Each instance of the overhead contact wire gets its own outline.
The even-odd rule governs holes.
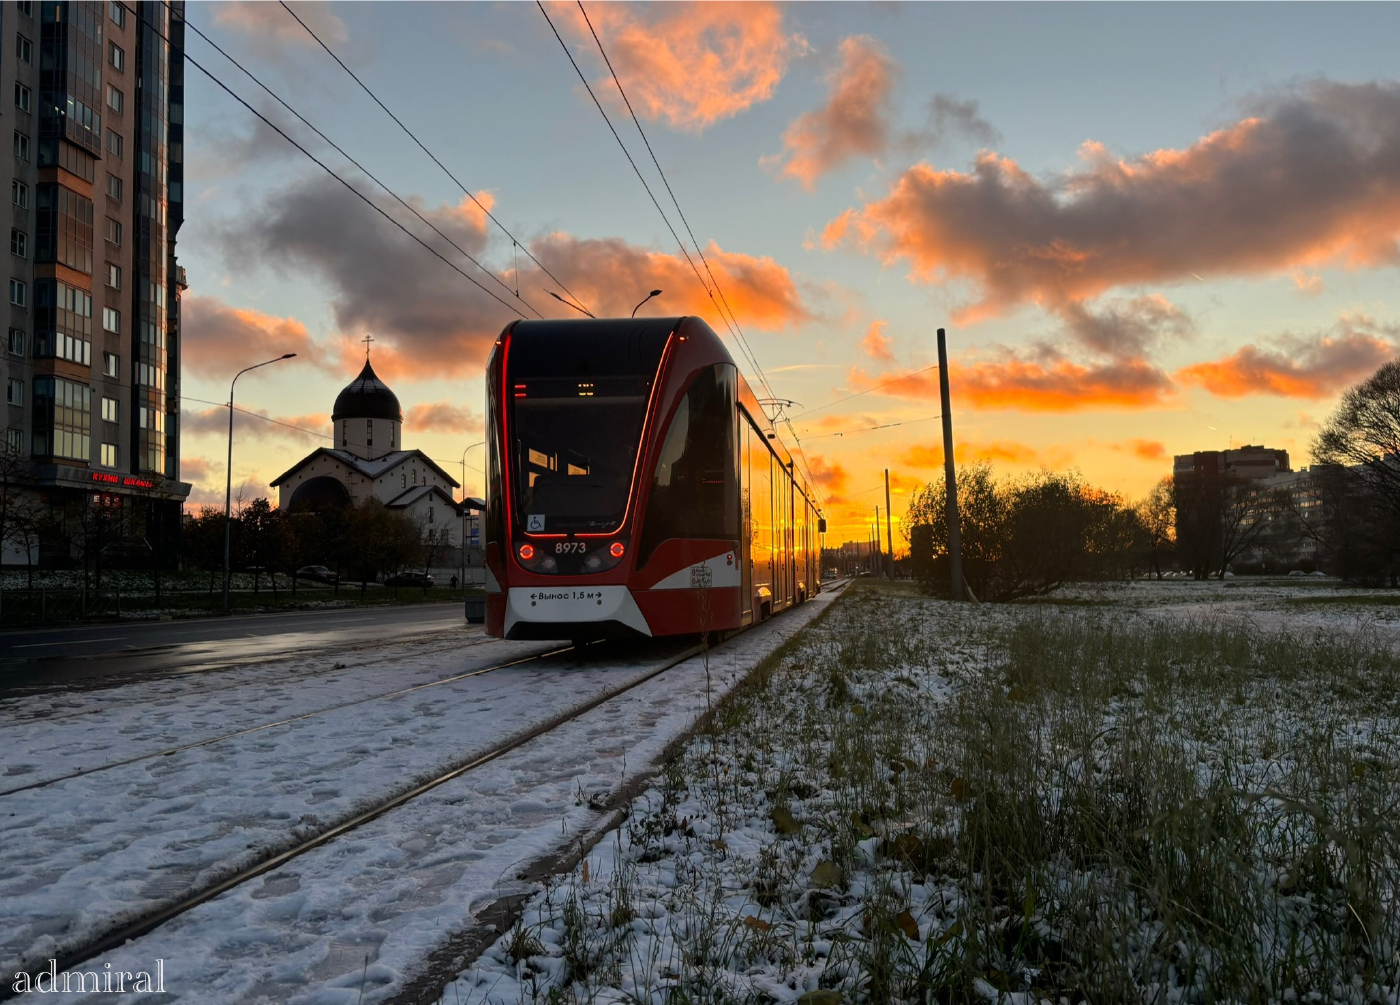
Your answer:
[[[547,276],[577,303],[584,303],[531,252],[528,246],[521,243],[514,236],[468,188],[418,138],[395,113],[388,108],[375,93],[283,0],[280,4],[317,43],[399,127],[504,234],[525,251],[528,258]]]
[[[499,276],[451,238],[408,202],[401,197],[322,131],[306,118],[225,50],[187,19],[186,25],[285,109],[397,202],[416,217],[464,257],[496,281],[504,290],[523,302],[537,317],[544,318],[540,311],[519,294],[518,287],[514,290]]]
[[[703,249],[688,221],[650,143],[620,80],[581,0],[576,0],[579,9],[643,142],[700,259],[710,280],[723,303],[721,318],[735,332],[756,372],[768,396],[775,397],[772,389],[750,346],[728,301],[704,254]]]

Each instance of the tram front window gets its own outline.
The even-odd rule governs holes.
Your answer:
[[[596,378],[590,381],[554,378],[519,381],[513,401],[513,460],[518,526],[529,533],[604,533],[617,529],[625,516],[646,409],[650,380],[639,378]]]

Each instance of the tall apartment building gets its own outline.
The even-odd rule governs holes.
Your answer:
[[[124,534],[169,550],[178,536],[181,506],[191,487],[179,481],[179,298],[185,282],[175,257],[176,235],[183,219],[184,2],[12,2],[0,3],[0,121],[11,124],[13,155],[6,164],[11,208],[7,332],[0,355],[6,392],[3,451],[53,513],[40,563],[64,564],[76,554],[71,512],[93,501],[121,515]]]

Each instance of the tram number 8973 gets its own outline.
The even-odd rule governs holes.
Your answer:
[[[586,542],[579,541],[564,541],[555,543],[555,554],[583,553],[586,549]]]

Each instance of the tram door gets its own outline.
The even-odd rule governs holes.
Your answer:
[[[752,478],[751,467],[753,450],[751,426],[742,410],[736,409],[736,419],[738,430],[736,441],[738,453],[740,496],[740,553],[738,557],[741,569],[742,612],[741,623],[750,624],[755,620],[753,608],[754,585],[753,578],[753,550]]]

